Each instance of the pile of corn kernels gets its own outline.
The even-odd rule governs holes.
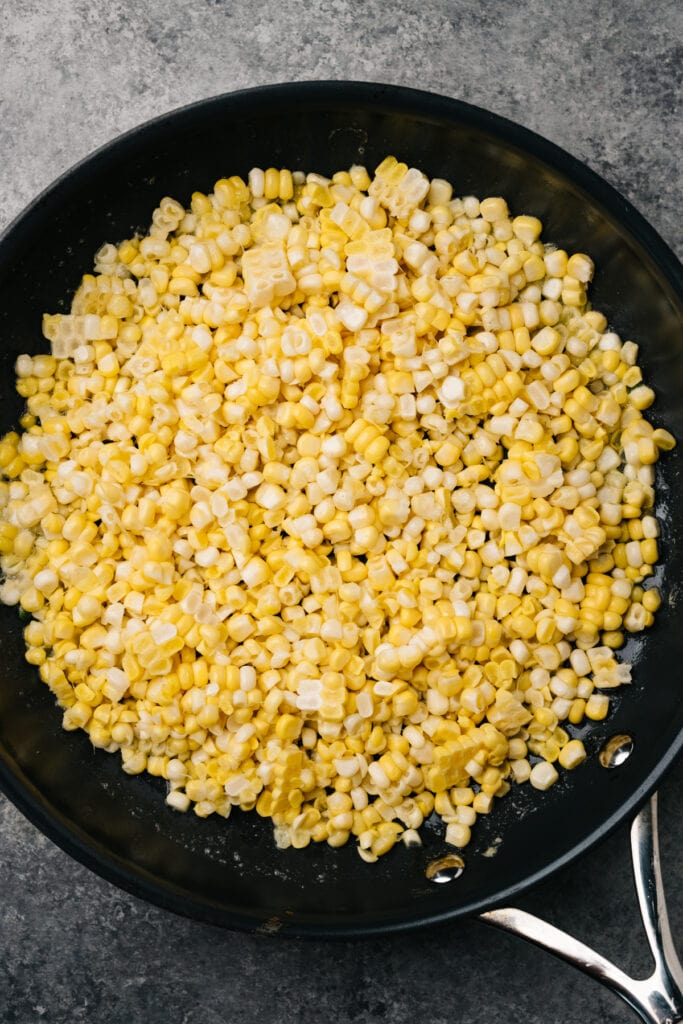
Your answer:
[[[587,756],[570,727],[607,716],[611,690],[630,680],[630,668],[614,656],[625,635],[651,625],[661,598],[642,585],[658,558],[653,466],[675,439],[642,417],[655,395],[642,381],[634,342],[624,342],[586,302],[593,261],[543,243],[538,218],[511,214],[503,198],[453,198],[451,186],[387,157],[372,177],[360,166],[328,177],[271,169],[218,181],[210,195],[194,193],[188,209],[168,197],[160,203],[147,236],[103,246],[74,297],[71,313],[43,318],[52,354],[19,357],[17,390],[27,401],[21,431],[0,440],[0,599],[29,613],[26,655],[64,708],[65,729],[86,729],[94,746],[121,753],[124,771],[164,777],[171,808],[227,817],[235,806],[272,818],[279,846],[342,845],[353,835],[367,862],[387,852],[399,838],[418,843],[417,829],[434,810],[445,821],[447,842],[464,848],[476,819],[519,782],[544,790]]]

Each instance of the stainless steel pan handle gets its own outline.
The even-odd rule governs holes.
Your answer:
[[[529,940],[598,980],[621,996],[647,1024],[681,1024],[683,1020],[683,971],[671,937],[662,879],[657,828],[657,797],[655,793],[634,820],[631,827],[631,849],[637,896],[643,923],[654,961],[654,970],[647,979],[634,979],[588,946],[532,914],[513,908],[503,908],[482,914],[481,920]]]

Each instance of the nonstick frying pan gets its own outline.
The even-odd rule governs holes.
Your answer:
[[[148,776],[127,777],[117,759],[93,748],[84,733],[63,733],[52,695],[23,657],[22,625],[14,609],[0,608],[0,787],[29,818],[68,852],[113,883],[170,910],[226,927],[284,935],[334,938],[387,933],[478,914],[558,951],[616,987],[649,1020],[678,1020],[675,957],[660,963],[660,997],[634,987],[593,955],[531,918],[500,908],[525,889],[576,858],[640,808],[681,749],[683,717],[680,671],[683,655],[680,606],[683,575],[681,445],[657,465],[658,513],[662,530],[660,584],[665,599],[654,627],[628,643],[622,657],[633,662],[635,682],[615,699],[607,721],[574,730],[584,740],[589,759],[545,794],[519,786],[478,822],[461,869],[426,870],[449,853],[439,823],[426,823],[421,848],[398,847],[374,865],[363,864],[351,844],[338,850],[316,845],[301,851],[277,851],[269,822],[237,812],[228,820],[176,814],[164,804],[164,783]],[[640,343],[645,376],[659,397],[649,417],[683,439],[683,269],[666,245],[627,201],[582,164],[540,137],[484,110],[426,93],[366,83],[318,82],[266,87],[205,100],[143,125],[98,151],[58,180],[13,223],[0,242],[0,428],[4,432],[17,424],[22,405],[13,388],[16,355],[47,350],[40,329],[42,311],[63,311],[102,241],[117,241],[147,227],[153,209],[164,194],[186,202],[194,189],[208,190],[218,177],[273,165],[328,173],[360,162],[373,169],[387,153],[453,183],[457,195],[504,195],[514,211],[535,214],[543,221],[545,238],[568,250],[589,252],[597,266],[591,298],[617,332]],[[659,891],[651,815],[644,811],[633,827],[649,933],[671,946]],[[632,755],[616,767],[604,768],[598,755],[611,736],[631,736]]]

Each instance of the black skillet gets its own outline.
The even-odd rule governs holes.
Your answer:
[[[277,851],[269,824],[253,814],[203,820],[168,809],[160,780],[123,775],[118,758],[93,749],[84,733],[63,733],[52,696],[23,658],[22,626],[14,609],[0,608],[0,786],[31,821],[72,855],[110,881],[169,910],[230,928],[332,938],[384,933],[447,921],[500,907],[528,887],[573,860],[637,811],[681,749],[683,717],[680,668],[683,662],[681,505],[683,444],[663,458],[657,470],[664,603],[653,628],[628,644],[623,656],[635,662],[635,683],[616,698],[608,721],[572,731],[584,738],[589,760],[543,795],[526,786],[517,788],[477,824],[461,876],[445,885],[426,878],[427,866],[448,853],[440,824],[426,825],[421,848],[397,848],[374,865],[363,864],[351,844],[339,851],[316,845],[301,851]],[[328,173],[360,162],[373,169],[387,153],[453,183],[457,195],[504,195],[515,212],[535,214],[543,221],[545,238],[570,251],[587,251],[598,266],[591,298],[617,332],[640,343],[645,376],[659,396],[650,417],[683,439],[683,269],[670,250],[626,200],[581,163],[539,136],[481,109],[426,93],[366,83],[318,82],[266,87],[205,100],[134,129],[73,168],[29,206],[0,241],[0,432],[17,424],[22,405],[15,393],[13,365],[18,353],[46,351],[40,330],[41,312],[67,310],[74,290],[103,240],[117,241],[147,227],[154,205],[166,194],[187,202],[193,189],[209,190],[216,179],[256,167],[281,166]],[[606,740],[619,733],[633,738],[633,753],[618,769],[606,770],[597,757]],[[519,929],[519,923],[501,919],[496,923]]]

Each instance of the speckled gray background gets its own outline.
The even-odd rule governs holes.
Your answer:
[[[26,0],[3,4],[0,28],[0,227],[60,172],[95,147],[147,118],[206,95],[259,84],[305,78],[348,78],[400,83],[452,95],[503,114],[539,132],[582,158],[633,201],[680,256],[682,248],[680,161],[683,7],[675,0],[606,4],[593,0],[520,0],[516,3],[430,0],[391,3],[324,0],[237,3],[230,0],[107,0]],[[617,1024],[634,1018],[615,997],[545,954],[476,922],[415,935],[329,946],[253,939],[178,919],[118,891],[66,857],[0,797],[0,1020],[2,1024],[147,1022],[153,1024],[263,1024],[267,1022],[391,1024],[420,1020],[428,1024],[575,1024]],[[625,828],[597,850],[522,901],[585,939],[592,935],[602,950],[636,972],[648,966],[632,898]],[[674,933],[683,938],[683,886],[679,866],[683,835],[683,765],[676,767],[662,787],[663,853]]]

